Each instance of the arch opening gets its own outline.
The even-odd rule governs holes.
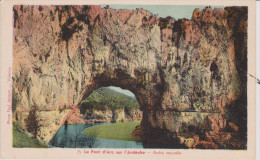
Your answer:
[[[57,132],[49,143],[51,147],[72,148],[78,147],[87,148],[143,148],[142,141],[141,137],[135,134],[133,134],[136,129],[140,128],[140,124],[144,113],[140,110],[140,106],[138,102],[134,93],[128,90],[119,87],[113,86],[108,86],[106,87],[100,87],[94,90],[84,99],[79,103],[78,108],[65,122]]]
[[[97,89],[96,89],[85,99],[81,101],[79,106],[80,112],[80,113],[84,115],[84,120],[88,122],[122,122],[137,121],[141,121],[142,115],[142,111],[140,111],[140,106],[136,99],[135,95],[131,92],[132,91],[122,89],[119,87],[111,86],[107,86],[109,87],[101,87]]]

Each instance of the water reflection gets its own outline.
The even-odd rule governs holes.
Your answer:
[[[90,124],[86,125],[84,124],[80,124],[68,125],[66,130],[64,124],[57,132],[50,142],[49,147],[54,148],[104,148],[143,148],[143,146],[142,142],[136,142],[124,141],[108,139],[96,138],[95,134],[88,136],[83,133],[85,129],[94,125],[103,125],[108,123],[99,123],[95,124]]]

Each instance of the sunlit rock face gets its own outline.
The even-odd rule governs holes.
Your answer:
[[[21,121],[25,129],[29,128],[28,115],[32,109],[36,109],[37,137],[48,143],[59,127],[77,110],[78,104],[95,89],[105,86],[116,86],[133,91],[143,111],[142,127],[145,141],[149,144],[156,146],[174,147],[178,144],[184,147],[211,148],[245,148],[246,122],[246,77],[239,73],[241,68],[246,70],[247,60],[246,37],[247,29],[247,8],[238,8],[230,7],[223,10],[207,8],[203,10],[194,10],[191,20],[184,19],[176,20],[170,17],[160,18],[145,10],[139,9],[134,11],[126,10],[105,9],[98,6],[14,6],[13,65],[13,83],[14,93],[19,101],[14,110],[14,119]]]

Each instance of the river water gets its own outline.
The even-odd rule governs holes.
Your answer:
[[[94,124],[81,124],[67,125],[67,126],[66,130],[64,124],[57,132],[50,142],[49,145],[50,148],[143,148],[143,146],[142,142],[136,142],[124,141],[108,139],[98,138],[94,137],[90,137],[84,134],[83,132],[86,128],[91,127],[94,125],[105,125],[109,123],[98,123]]]

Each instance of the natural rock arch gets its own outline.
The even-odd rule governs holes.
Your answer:
[[[172,147],[177,143],[190,147],[204,144],[200,141],[208,141],[213,137],[222,141],[231,131],[224,132],[231,122],[235,126],[245,121],[232,122],[228,111],[242,97],[246,97],[246,81],[238,75],[239,66],[235,59],[240,54],[246,57],[246,40],[242,45],[242,52],[234,52],[239,44],[236,38],[246,38],[246,34],[238,34],[241,36],[234,36],[238,32],[246,33],[247,16],[242,16],[247,14],[247,8],[224,8],[226,10],[206,8],[202,11],[195,10],[191,20],[183,19],[177,21],[170,17],[160,18],[145,10],[139,9],[134,11],[126,10],[103,9],[98,6],[14,6],[14,47],[13,84],[14,92],[20,101],[15,108],[17,119],[23,123],[32,108],[37,110],[37,120],[40,125],[36,136],[47,143],[63,123],[75,112],[78,104],[96,88],[104,86],[113,85],[132,91],[140,104],[144,114],[143,116],[142,125],[147,141],[153,141],[158,135],[162,135],[159,143],[164,143],[168,147]],[[212,73],[211,68],[212,63],[218,68],[218,73]],[[217,146],[212,142],[207,142],[210,149]],[[239,23],[234,24],[233,18],[239,19]],[[237,32],[232,28],[241,28]],[[245,110],[245,107],[237,107]],[[245,130],[239,130],[245,134]]]

